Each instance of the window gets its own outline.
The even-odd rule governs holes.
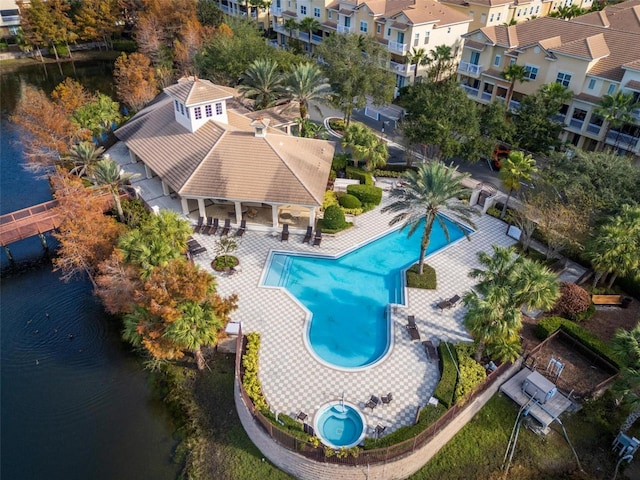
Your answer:
[[[536,8],[535,13],[538,14],[540,10],[540,6],[536,6]]]
[[[536,80],[538,74],[539,68],[535,66],[527,65],[525,65],[525,78],[529,79],[530,80]]]
[[[300,8],[300,12],[302,15],[306,15],[307,13],[307,7],[303,5]]]
[[[469,12],[470,19],[471,17],[473,20],[474,16],[474,12],[475,11],[471,10]]]
[[[512,65],[516,63],[516,60],[513,58],[511,58],[509,62],[509,65]]]
[[[379,34],[382,32],[382,26],[379,24],[377,24],[376,29],[376,33]]]
[[[222,103],[216,103],[215,106],[216,111],[216,115],[222,115],[223,112]]]
[[[189,120],[190,118],[189,109],[187,106],[186,111],[186,115]]]
[[[479,65],[480,52],[472,51],[470,55],[470,61],[469,63],[473,65]]]
[[[607,94],[611,95],[615,92],[616,86],[615,84],[610,84],[608,89]]]
[[[496,67],[499,67],[501,62],[501,55],[496,55],[494,59],[493,65]]]
[[[517,15],[515,16],[520,17],[521,13],[521,9],[518,9],[517,14]]]
[[[486,13],[482,13],[481,15],[480,22],[483,24],[485,24],[487,16]]]
[[[180,106],[181,114],[184,115],[185,115],[184,106],[181,102]]]
[[[425,35],[423,44],[424,43],[425,45],[429,43],[430,33],[431,32],[426,32]]]
[[[200,120],[202,117],[201,107],[195,107],[194,110],[194,115],[196,120]]]
[[[314,7],[314,17],[316,18],[320,18],[320,8]]]
[[[368,22],[364,21],[360,21],[360,32],[367,33],[368,29]]]
[[[493,22],[494,20],[494,15],[495,14],[491,13],[489,18],[489,22]]]
[[[568,73],[560,72],[558,72],[556,80],[557,83],[559,83],[565,87],[568,87],[570,83],[572,75]]]
[[[205,114],[207,118],[209,118],[213,116],[212,110],[212,106],[210,104],[205,106]]]
[[[591,79],[590,78],[587,89],[592,90],[594,89],[596,84],[596,80],[595,79]]]
[[[416,33],[414,36],[414,41],[413,46],[416,47],[419,45],[419,37],[420,37],[419,33]]]
[[[448,27],[447,32],[448,34],[451,33],[451,27]]]
[[[351,17],[348,17],[348,16],[344,18],[344,26],[348,28],[350,27],[351,19]]]
[[[8,26],[8,30],[10,35],[18,35],[18,34],[20,30],[20,26],[16,25],[11,25],[13,26]]]
[[[501,17],[501,12],[498,12],[496,19],[498,21],[500,21]]]
[[[327,15],[328,17],[328,19],[332,19],[332,13],[334,13],[330,10],[329,10]]]
[[[179,102],[176,100],[174,100],[175,106],[176,111],[179,111]]]
[[[390,38],[391,34],[391,30],[389,27],[387,30],[387,36],[389,36]]]
[[[532,6],[530,9],[529,14],[530,16],[533,12],[534,7]]]

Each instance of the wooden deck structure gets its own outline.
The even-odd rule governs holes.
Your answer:
[[[0,246],[6,247],[8,245],[17,241],[50,231],[59,227],[61,219],[57,209],[58,205],[58,200],[53,200],[7,214],[0,216]]]

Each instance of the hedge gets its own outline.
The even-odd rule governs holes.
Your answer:
[[[454,353],[454,345],[442,341],[438,347],[439,351],[439,356],[442,363],[442,372],[440,381],[437,386],[434,393],[434,397],[438,399],[441,404],[447,409],[453,405],[453,401],[457,380],[457,371],[449,350]]]
[[[323,227],[325,227],[330,230],[338,230],[344,228],[346,224],[344,213],[340,207],[335,205],[331,205],[327,207],[324,213],[324,217],[322,223]]]
[[[456,350],[460,375],[455,390],[455,403],[461,405],[465,403],[468,396],[473,392],[477,385],[483,383],[486,379],[486,372],[483,366],[474,360],[471,356],[474,352],[474,345],[466,344],[456,344]]]
[[[356,197],[364,204],[368,204],[376,206],[379,205],[382,199],[382,189],[378,187],[366,185],[348,185],[347,188],[347,193]]]
[[[256,408],[264,413],[268,411],[268,407],[261,388],[261,383],[258,377],[258,353],[260,345],[260,334],[253,332],[246,335],[247,343],[245,353],[242,357],[242,364],[244,368],[244,375],[242,380],[243,386]]]
[[[358,198],[354,196],[349,194],[344,194],[339,199],[339,204],[346,209],[357,209],[362,207],[362,203]]]
[[[545,339],[560,328],[573,337],[577,339],[586,346],[607,359],[615,365],[622,366],[616,358],[608,344],[584,328],[572,321],[561,317],[546,317],[537,324],[536,331],[536,336],[541,339]]]
[[[406,273],[407,286],[411,288],[430,289],[437,289],[437,281],[435,269],[427,264],[424,264],[423,272],[422,276],[418,274],[419,269],[419,265],[416,263],[409,268]]]
[[[373,177],[371,173],[355,167],[351,166],[346,166],[345,169],[346,176],[348,179],[359,180],[361,184],[367,185],[369,186],[373,186]]]
[[[337,198],[336,192],[332,190],[325,191],[322,207],[322,211],[326,210],[329,206],[333,205],[338,206],[339,202]]]

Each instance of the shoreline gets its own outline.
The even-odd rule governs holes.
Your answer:
[[[111,60],[115,61],[122,52],[118,50],[81,50],[72,52],[73,58],[66,57],[62,58],[58,61],[55,60],[55,57],[43,56],[43,63],[38,59],[31,56],[0,60],[0,69],[3,73],[15,70],[25,66],[45,65],[74,62],[83,62],[97,60]]]

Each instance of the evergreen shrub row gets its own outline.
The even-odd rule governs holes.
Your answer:
[[[434,397],[438,399],[441,404],[447,409],[452,406],[457,382],[457,370],[449,351],[454,352],[454,345],[448,344],[448,350],[445,342],[441,342],[438,347],[442,368],[441,378],[434,392]]]
[[[347,193],[356,197],[360,200],[363,205],[373,205],[374,207],[380,204],[382,199],[382,190],[381,188],[369,185],[349,185],[347,188]]]

